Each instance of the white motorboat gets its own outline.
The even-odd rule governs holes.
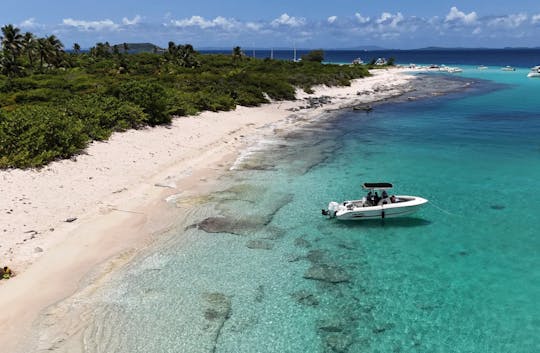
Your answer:
[[[401,195],[396,195],[388,196],[387,191],[393,187],[391,183],[363,183],[363,190],[369,190],[368,195],[359,200],[350,200],[339,203],[334,201],[330,202],[327,210],[322,210],[323,215],[340,220],[355,220],[380,219],[407,216],[415,212],[424,204],[429,200],[417,196]],[[379,190],[382,190],[381,198],[377,195]]]
[[[540,66],[536,66],[530,69],[532,70],[528,73],[527,77],[531,78],[534,77],[540,77]]]
[[[516,71],[516,69],[510,66],[506,66],[500,69],[503,71]]]
[[[450,73],[459,73],[463,71],[461,68],[457,67],[452,67],[444,65],[443,65],[441,66],[440,66],[439,70],[442,71]]]
[[[488,69],[488,67],[484,65],[481,65],[476,68],[479,70],[484,70]]]

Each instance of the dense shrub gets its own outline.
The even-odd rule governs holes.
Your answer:
[[[166,124],[171,122],[171,117],[169,114],[169,98],[165,89],[162,85],[154,82],[140,81],[136,81],[123,82],[116,90],[117,97],[121,100],[133,103],[141,107],[148,116],[147,123],[153,126],[161,124]]]
[[[277,60],[264,60],[245,57],[235,59],[232,55],[196,55],[199,66],[187,67],[179,60],[169,60],[161,54],[142,53],[137,54],[107,55],[99,58],[88,54],[69,54],[69,69],[46,69],[41,73],[26,64],[25,77],[0,77],[0,167],[24,167],[42,165],[53,159],[69,157],[83,148],[88,140],[106,140],[112,132],[148,125],[169,124],[173,115],[193,115],[205,110],[218,111],[235,109],[236,105],[257,106],[272,100],[295,100],[295,88],[300,87],[308,92],[316,85],[350,85],[350,80],[370,75],[363,65],[348,66],[325,65],[307,60],[299,63]]]
[[[84,149],[88,140],[81,121],[69,118],[65,113],[55,108],[44,106],[34,106],[28,105],[11,112],[0,112],[0,168],[18,167],[23,168],[40,166],[58,158],[68,158]]]
[[[104,96],[93,94],[75,98],[67,102],[65,108],[66,114],[71,118],[80,120],[83,124],[85,134],[95,140],[104,140],[108,138],[113,131],[123,131],[132,128],[136,128],[145,125],[148,119],[148,115],[144,113],[141,107],[130,102],[123,101],[111,96]]]

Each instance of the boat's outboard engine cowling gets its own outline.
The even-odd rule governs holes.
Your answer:
[[[339,208],[339,203],[333,201],[329,203],[328,207],[329,215],[330,217],[334,217]]]

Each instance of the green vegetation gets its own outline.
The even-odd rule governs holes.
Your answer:
[[[302,55],[302,61],[306,61],[315,62],[321,63],[324,59],[324,51],[321,49],[317,49],[319,50],[313,50],[308,53],[304,55]]]
[[[106,139],[115,131],[170,123],[172,116],[192,115],[206,110],[215,111],[233,110],[237,105],[258,106],[271,100],[294,100],[295,86],[309,91],[313,85],[349,85],[351,79],[369,75],[366,67],[359,65],[350,66],[324,65],[318,60],[324,53],[311,52],[310,59],[298,63],[276,60],[247,58],[239,47],[234,48],[230,55],[200,55],[190,44],[178,45],[171,41],[165,50],[149,44],[137,48],[132,44],[111,45],[107,43],[98,43],[87,52],[82,52],[79,44],[74,43],[72,53],[65,52],[62,43],[54,36],[39,38],[28,32],[23,34],[15,26],[7,25],[1,28],[0,75],[0,168],[13,168],[38,167],[58,158],[68,158],[82,151],[90,141]],[[152,52],[136,52],[142,47],[151,47]]]

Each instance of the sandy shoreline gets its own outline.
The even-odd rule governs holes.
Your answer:
[[[275,129],[292,129],[313,120],[326,111],[379,100],[402,94],[414,76],[401,74],[406,70],[377,70],[372,77],[354,81],[350,87],[317,87],[314,94],[297,93],[299,100],[292,102],[277,102],[256,108],[238,107],[236,111],[215,113],[207,112],[195,117],[175,118],[171,126],[114,134],[109,141],[91,144],[86,153],[73,160],[55,162],[40,170],[16,170],[0,171],[0,192],[3,196],[0,201],[0,264],[12,267],[19,274],[14,279],[1,282],[0,288],[4,301],[10,305],[0,312],[0,346],[8,352],[15,352],[32,330],[32,324],[43,309],[71,295],[80,288],[80,281],[97,265],[120,255],[127,259],[152,242],[152,235],[165,231],[173,222],[172,215],[164,200],[168,196],[185,192],[192,194],[204,193],[216,178],[231,167],[241,150],[257,139],[272,134]],[[306,98],[331,96],[331,102],[315,108],[306,108]],[[65,222],[70,218],[77,218],[72,222]]]

